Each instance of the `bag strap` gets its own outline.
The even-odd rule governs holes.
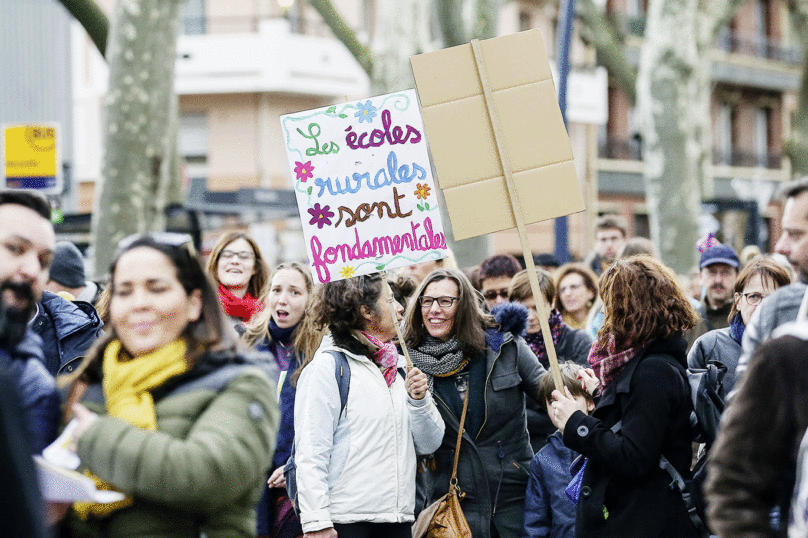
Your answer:
[[[667,472],[672,480],[671,487],[677,489],[685,504],[689,518],[701,537],[707,537],[711,535],[704,522],[701,518],[698,513],[696,502],[691,492],[688,491],[686,483],[681,475],[667,459],[664,455],[660,455],[659,468]],[[622,420],[617,422],[611,429],[615,433],[619,433],[622,427]]]
[[[457,469],[459,461],[460,448],[464,431],[464,425],[467,413],[470,385],[466,391],[463,409],[459,426],[452,475],[450,481],[450,487],[457,487]]]

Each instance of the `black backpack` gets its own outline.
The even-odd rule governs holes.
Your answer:
[[[720,423],[721,416],[725,408],[723,380],[728,368],[720,361],[713,361],[703,369],[687,369],[686,374],[690,386],[693,409],[691,416],[692,441],[704,445],[691,472],[691,479],[685,480],[663,455],[660,460],[660,467],[670,475],[672,480],[671,487],[675,487],[681,494],[692,522],[702,537],[707,538],[712,535],[706,523],[706,502],[704,497],[703,488],[707,473],[706,466],[709,450],[716,438]],[[681,371],[683,366],[671,359],[671,364]]]

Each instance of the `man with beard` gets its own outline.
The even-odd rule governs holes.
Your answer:
[[[808,283],[808,175],[797,181],[784,185],[781,191],[781,198],[785,198],[781,227],[782,233],[775,246],[775,251],[787,257],[798,276],[798,281],[780,288],[761,302],[752,316],[746,328],[742,342],[743,352],[738,364],[737,375],[739,380],[746,368],[747,362],[756,349],[769,339],[776,328],[786,323],[795,321]]]
[[[41,340],[28,329],[28,324],[36,310],[36,301],[47,279],[56,236],[49,218],[50,208],[46,200],[40,196],[22,191],[0,191],[0,367],[15,379],[23,408],[26,413],[31,449],[37,454],[55,438],[59,417],[59,400],[54,380],[45,368]]]
[[[729,327],[728,317],[733,303],[735,281],[738,275],[739,259],[736,252],[732,247],[720,243],[707,249],[702,252],[699,265],[700,269],[700,276],[704,290],[704,296],[698,311],[702,320],[694,327],[686,333],[689,348],[697,338],[709,331]]]

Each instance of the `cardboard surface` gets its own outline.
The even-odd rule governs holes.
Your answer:
[[[411,57],[411,61],[438,182],[444,194],[455,238],[459,240],[515,227],[515,221],[474,55],[471,44]],[[536,29],[479,42],[493,97],[514,179],[527,224],[571,214],[585,210],[584,199],[572,159],[572,150],[559,108],[550,68],[540,31]]]
[[[415,89],[343,104],[281,116],[281,123],[303,227],[307,251],[313,274],[318,282],[327,282],[442,258],[448,255],[426,143]]]

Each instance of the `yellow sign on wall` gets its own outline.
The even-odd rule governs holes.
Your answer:
[[[58,126],[54,124],[38,124],[36,125],[17,125],[5,126],[3,130],[3,147],[5,186],[11,188],[32,189],[46,193],[61,193],[61,170],[57,135],[59,130]]]

